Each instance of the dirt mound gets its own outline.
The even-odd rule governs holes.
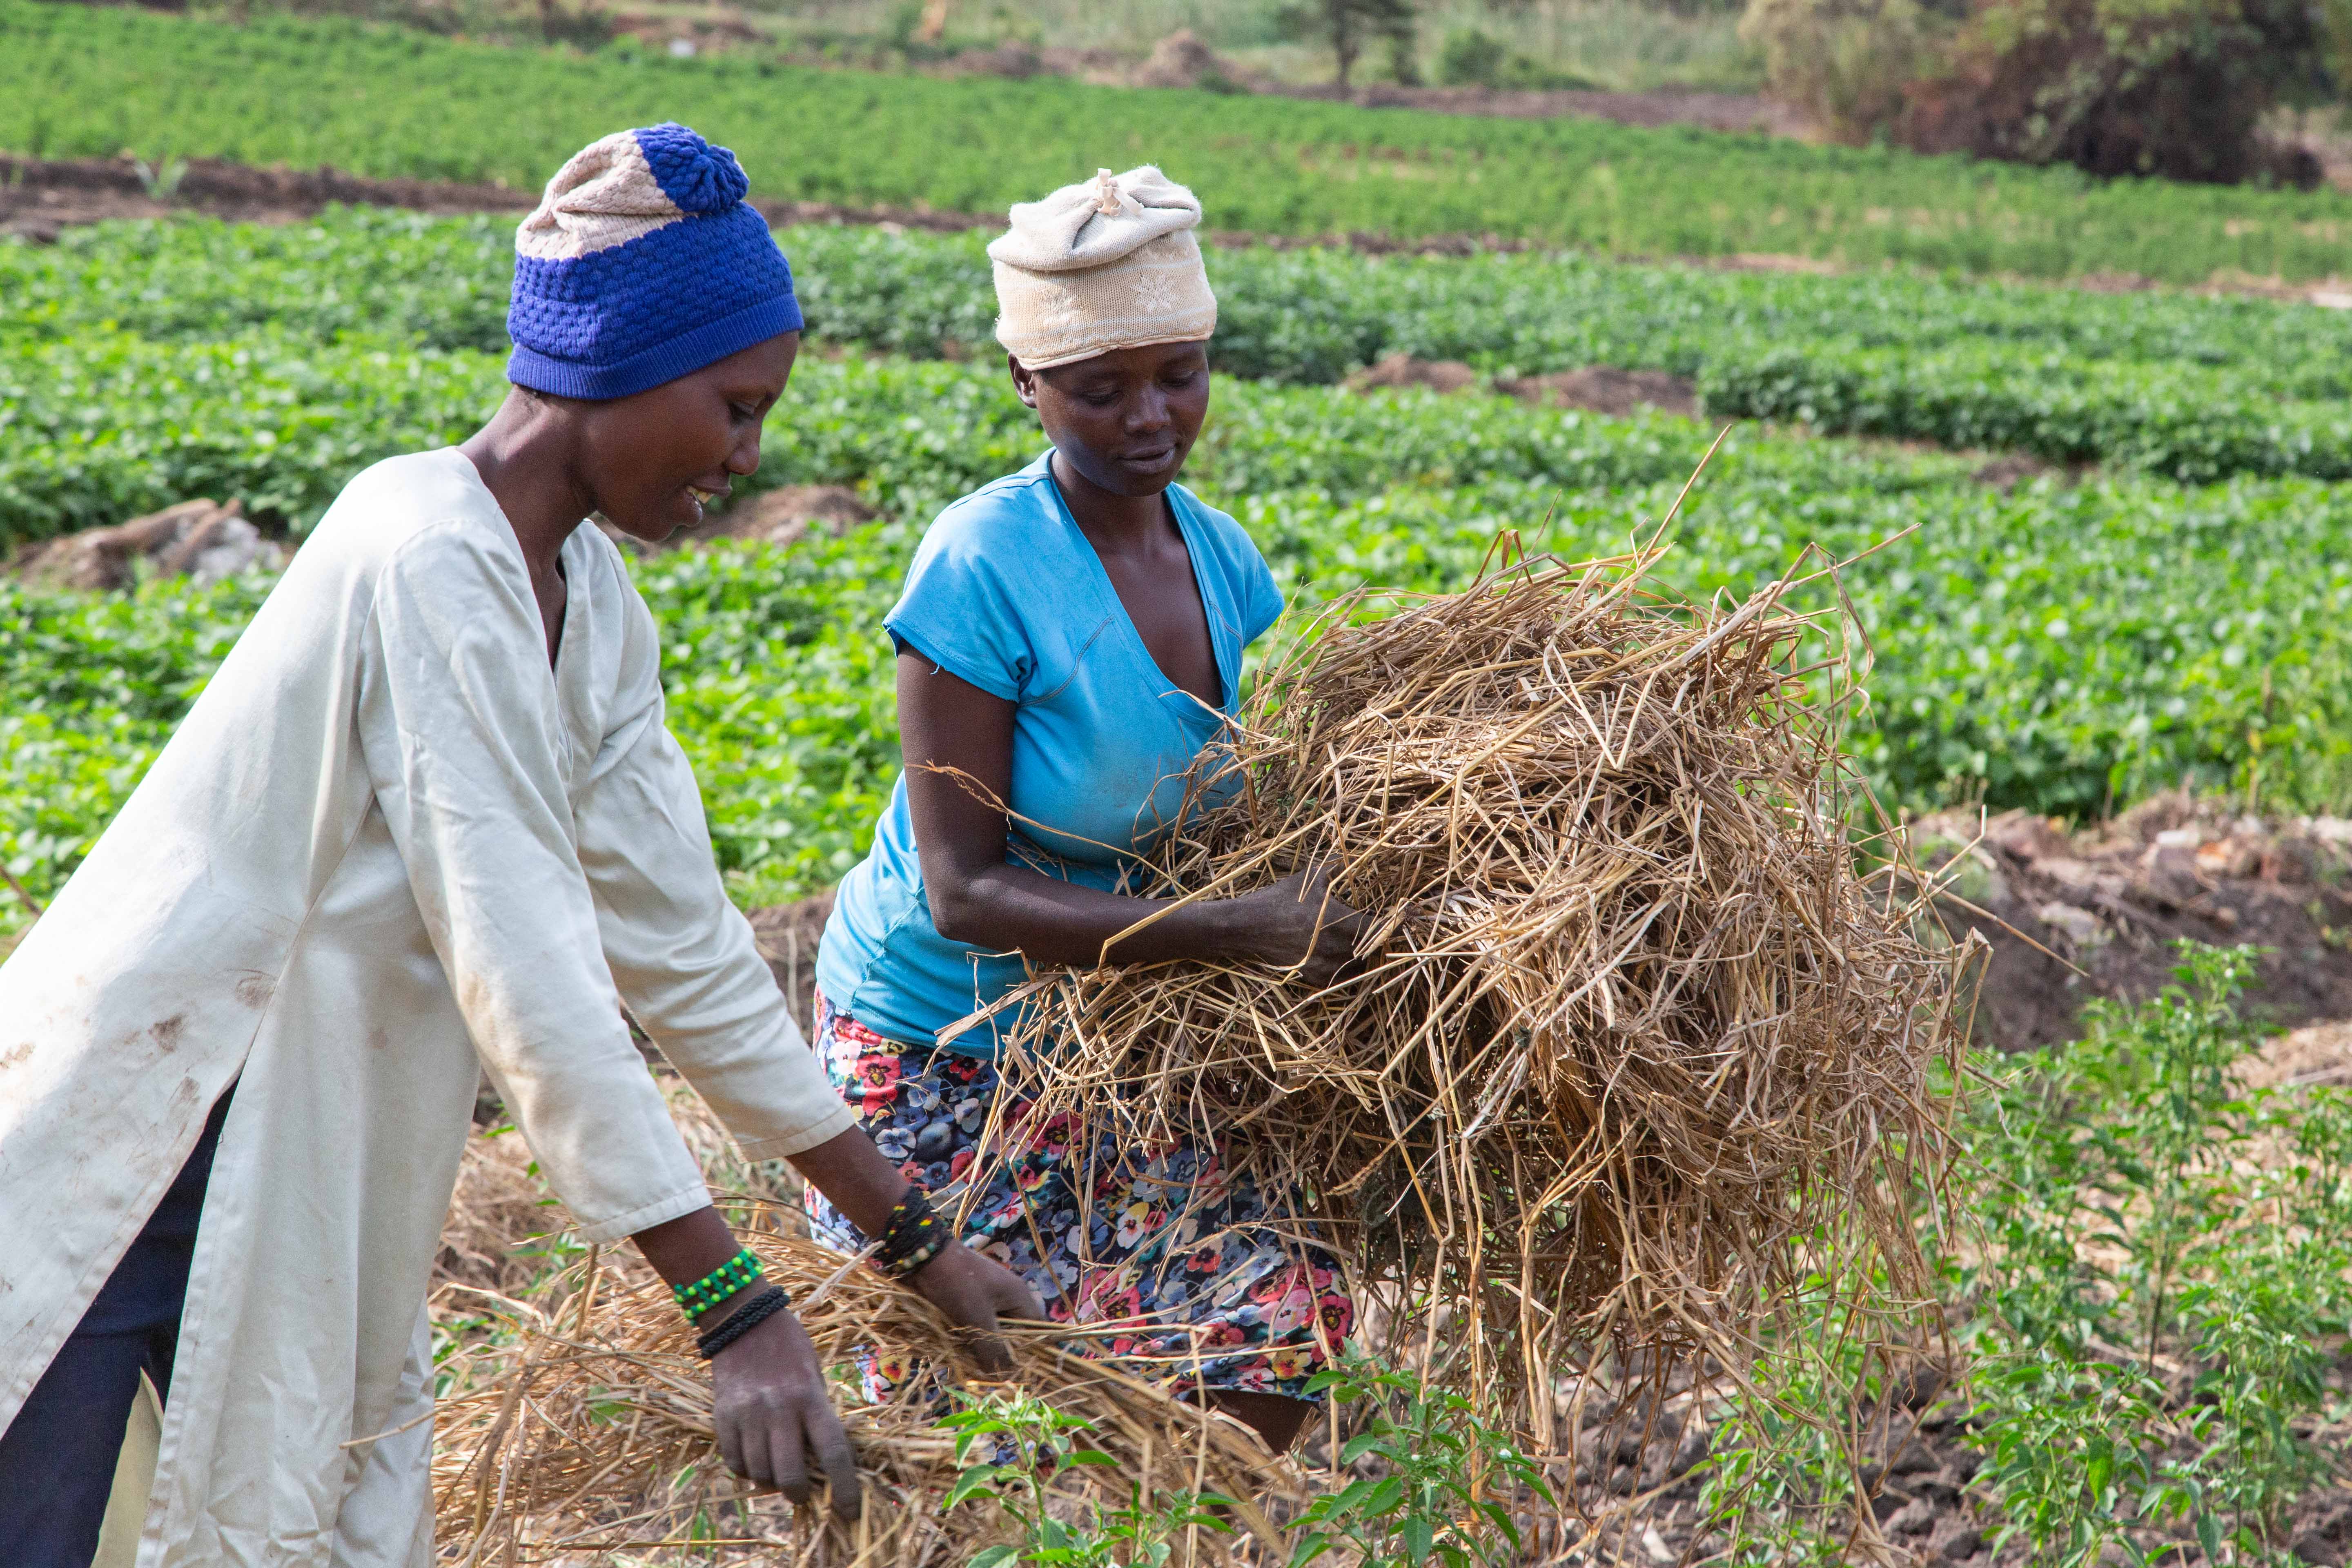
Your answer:
[[[193,577],[199,584],[214,582],[258,564],[272,569],[284,565],[284,547],[263,538],[257,527],[241,515],[241,503],[234,500],[225,505],[207,500],[192,500],[121,524],[82,531],[27,546],[0,571],[35,586],[111,592],[133,585],[142,574]]]
[[[1491,391],[1535,405],[1583,410],[1622,417],[1644,408],[1685,417],[1696,417],[1699,408],[1693,382],[1664,372],[1591,366],[1530,376],[1499,378],[1491,383]],[[1349,375],[1344,385],[1357,392],[1419,386],[1445,395],[1489,388],[1486,377],[1464,362],[1420,360],[1398,352]]]
[[[1592,366],[1527,377],[1497,379],[1494,390],[1538,405],[1584,410],[1622,417],[1644,408],[1685,417],[1696,417],[1699,411],[1695,384],[1689,379],[1654,370],[1632,370],[1605,366]]]
[[[1418,360],[1404,353],[1391,354],[1349,375],[1344,384],[1349,390],[1361,392],[1421,386],[1444,395],[1479,388],[1485,378],[1465,363],[1446,361],[1435,362]]]
[[[1181,29],[1159,40],[1147,59],[1131,76],[1132,84],[1140,87],[1172,88],[1212,87],[1229,89],[1241,86],[1244,73],[1217,55],[1190,29]]]
[[[782,486],[745,499],[702,529],[678,538],[677,543],[691,545],[722,539],[752,540],[787,547],[806,536],[813,525],[822,524],[833,537],[841,537],[854,528],[872,521],[879,513],[848,487],[826,485]]]
[[[680,531],[661,545],[651,545],[600,522],[606,535],[630,557],[640,558],[673,550],[695,548],[723,540],[752,541],[783,546],[794,545],[817,524],[836,539],[879,515],[848,487],[826,485],[783,486],[744,498],[698,528]]]
[[[1993,950],[1978,1005],[1978,1026],[1984,1042],[2005,1050],[2033,1048],[2075,1037],[2081,1003],[2091,994],[2145,1000],[2169,980],[2180,937],[2215,945],[2252,944],[2266,949],[2245,1004],[2264,1022],[2282,1028],[2352,1016],[2352,820],[2320,818],[2277,823],[2228,816],[2219,808],[2173,795],[2150,801],[2100,829],[2071,837],[2047,819],[2013,812],[1982,824],[1964,813],[1943,814],[1912,825],[1921,865],[1937,873],[1948,892],[1939,904],[1956,935],[1965,927],[1982,932]]]

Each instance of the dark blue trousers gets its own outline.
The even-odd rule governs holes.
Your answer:
[[[89,1568],[98,1543],[126,1425],[142,1369],[166,1397],[197,1225],[228,1096],[215,1106],[199,1142],[175,1181],[0,1439],[0,1563],[11,1568]]]

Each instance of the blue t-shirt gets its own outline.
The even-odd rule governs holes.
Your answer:
[[[1014,703],[1007,858],[1070,881],[1111,890],[1181,810],[1187,772],[1235,705],[1243,649],[1276,620],[1284,605],[1264,558],[1238,523],[1173,485],[1166,492],[1191,558],[1223,687],[1221,710],[1210,710],[1160,671],[1049,473],[1050,450],[1017,474],[998,479],[946,509],[927,531],[886,626],[899,650],[915,652],[971,684]],[[1024,979],[1021,959],[944,940],[931,924],[903,777],[880,819],[870,856],[845,877],[820,946],[816,979],[829,1004],[887,1037],[923,1045]],[[1003,1015],[952,1042],[964,1054],[990,1056],[1013,1019]]]

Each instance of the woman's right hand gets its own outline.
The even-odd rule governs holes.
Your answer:
[[[1232,955],[1297,970],[1300,983],[1317,991],[1329,985],[1354,958],[1366,917],[1328,892],[1328,871],[1295,874],[1267,888],[1222,902],[1235,930]]]

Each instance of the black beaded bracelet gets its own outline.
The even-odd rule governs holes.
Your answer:
[[[935,1258],[951,1238],[951,1231],[932,1208],[926,1194],[919,1187],[911,1187],[893,1210],[875,1250],[874,1267],[895,1279],[907,1279]]]
[[[704,1360],[710,1360],[755,1327],[788,1306],[789,1300],[783,1289],[771,1286],[751,1299],[746,1305],[718,1326],[704,1332],[698,1338],[698,1350]]]

